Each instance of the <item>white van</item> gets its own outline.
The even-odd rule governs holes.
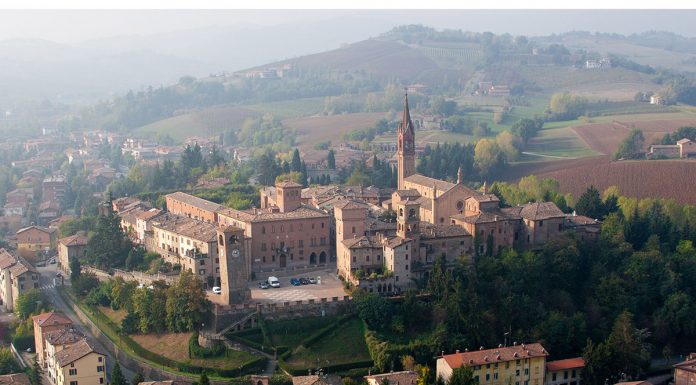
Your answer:
[[[277,277],[273,276],[270,276],[267,281],[270,286],[274,288],[278,288],[280,287],[280,283]]]

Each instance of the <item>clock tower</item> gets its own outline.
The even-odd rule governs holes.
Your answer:
[[[405,189],[404,183],[404,179],[416,173],[415,166],[415,135],[413,123],[410,116],[408,100],[408,96],[406,93],[404,100],[404,107],[402,120],[398,127],[397,136],[397,149],[398,171],[398,189],[401,190]]]
[[[250,291],[248,287],[249,277],[249,258],[246,251],[250,249],[245,245],[247,241],[244,236],[244,230],[233,226],[219,227],[217,231],[221,294],[224,303],[228,304],[238,304],[242,303],[250,298]]]

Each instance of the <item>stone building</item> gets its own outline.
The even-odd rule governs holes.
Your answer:
[[[324,265],[334,260],[330,237],[331,216],[324,211],[302,204],[301,197],[301,185],[286,181],[261,190],[261,208],[244,210],[225,208],[218,210],[218,223],[222,226],[233,226],[243,229],[245,237],[251,239],[250,250],[252,270],[257,272],[279,268],[302,267],[317,265]]]
[[[691,385],[696,382],[696,353],[692,353],[688,355],[685,361],[683,361],[674,365],[674,385]]]

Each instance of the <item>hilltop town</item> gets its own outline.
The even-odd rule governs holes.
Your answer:
[[[664,39],[683,48],[658,48],[664,57],[613,52],[611,48],[648,52],[640,36],[574,33],[536,38],[434,29],[410,24],[335,50],[203,77],[182,76],[176,84],[128,92],[83,108],[42,103],[36,121],[9,108],[0,120],[0,178],[0,340],[0,383],[27,385],[360,385],[691,385],[696,372],[696,184],[692,183],[696,150],[696,81],[691,78],[691,40],[652,32],[643,37],[662,47]]]

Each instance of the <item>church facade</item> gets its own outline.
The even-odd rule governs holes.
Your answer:
[[[384,294],[398,293],[415,284],[416,280],[426,278],[436,258],[443,257],[449,265],[459,261],[468,262],[476,254],[498,254],[505,248],[530,248],[542,244],[566,231],[574,231],[589,241],[597,237],[600,223],[587,217],[564,214],[553,202],[540,202],[514,207],[503,208],[496,195],[488,193],[484,185],[483,191],[474,190],[463,184],[460,170],[456,183],[437,179],[418,174],[415,165],[415,132],[406,95],[402,119],[397,130],[398,187],[389,200],[383,202],[383,207],[396,212],[396,231],[368,232],[366,223],[375,221],[369,217],[368,205],[358,200],[347,200],[335,206],[337,267],[339,275],[353,286],[364,288],[368,291]]]

